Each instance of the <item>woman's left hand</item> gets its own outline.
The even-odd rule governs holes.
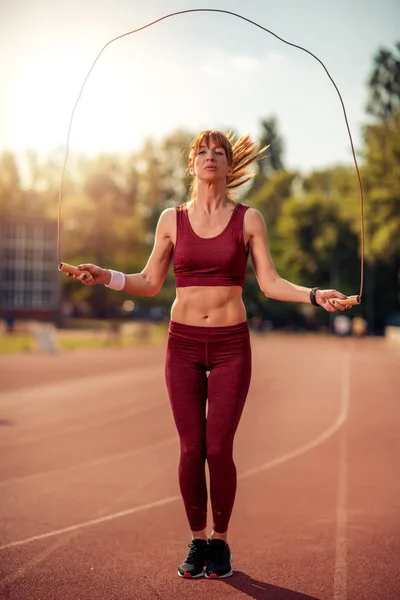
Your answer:
[[[346,310],[346,306],[339,303],[332,304],[331,300],[335,298],[343,299],[347,299],[347,296],[338,291],[333,289],[327,290],[317,290],[315,297],[317,303],[328,312],[334,312],[337,310],[342,311]]]

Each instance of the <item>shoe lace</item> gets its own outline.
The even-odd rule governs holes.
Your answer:
[[[186,559],[186,562],[193,563],[195,563],[200,562],[204,560],[204,549],[200,547],[193,543],[191,543],[187,546],[189,547],[189,552]]]
[[[209,567],[210,565],[219,564],[223,562],[223,558],[224,546],[221,544],[216,544],[210,543],[209,547],[208,560]]]

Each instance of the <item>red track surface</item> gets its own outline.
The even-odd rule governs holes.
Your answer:
[[[186,553],[189,536],[177,481],[178,442],[163,381],[164,348],[75,352],[52,356],[1,356],[0,432],[1,564],[0,598],[24,600],[209,600],[250,598],[260,600],[398,600],[400,596],[399,558],[400,554],[400,349],[388,346],[384,340],[344,340],[315,337],[270,337],[253,339],[253,382],[236,439],[235,456],[239,477],[237,498],[229,532],[235,576],[222,581],[178,579],[177,566]]]

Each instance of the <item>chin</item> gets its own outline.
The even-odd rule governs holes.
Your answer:
[[[215,172],[208,172],[206,173],[202,173],[200,177],[198,177],[199,182],[200,181],[211,182],[218,182],[225,179]]]

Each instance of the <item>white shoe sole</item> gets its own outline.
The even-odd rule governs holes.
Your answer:
[[[205,572],[204,574],[205,578],[212,579],[222,579],[227,578],[233,575],[233,571],[232,568],[229,572],[223,575],[215,577],[211,577]],[[230,564],[232,561],[233,556],[230,552]]]
[[[204,570],[200,573],[196,575],[193,575],[189,576],[189,574],[181,574],[178,569],[178,576],[182,578],[191,579],[199,578],[204,576],[205,574],[205,570]]]
[[[205,578],[212,579],[222,579],[227,578],[233,575],[234,574],[233,570],[229,570],[231,571],[223,575],[215,577],[210,576],[205,573]]]

